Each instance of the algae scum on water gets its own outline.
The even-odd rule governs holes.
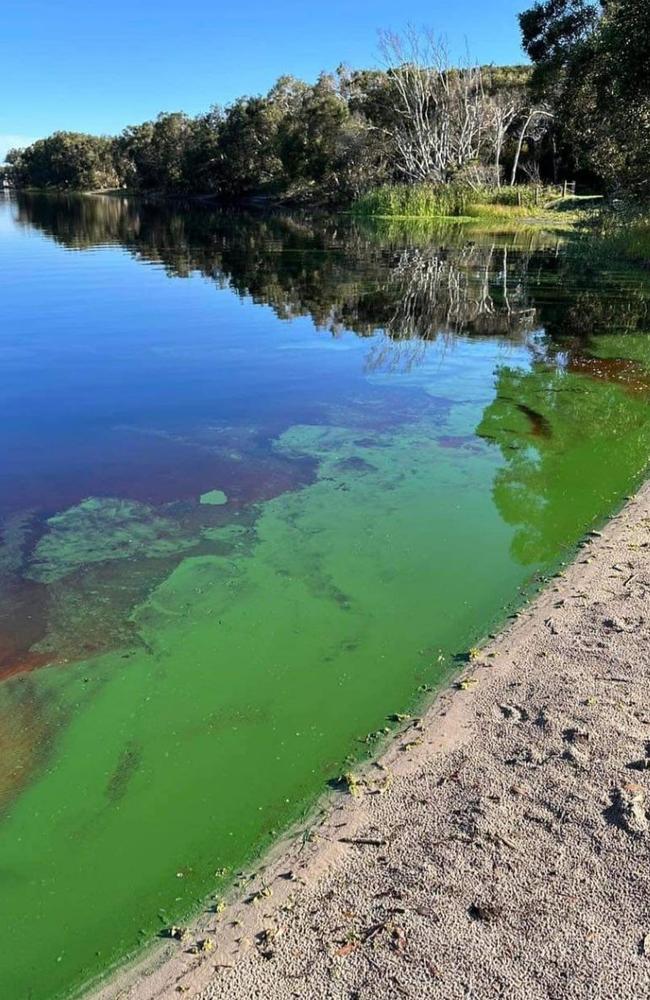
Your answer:
[[[449,673],[457,655],[476,645],[644,477],[650,448],[650,355],[645,278],[627,273],[592,274],[562,246],[452,232],[383,237],[333,220],[176,211],[130,201],[86,203],[23,199],[1,207],[8,221],[0,246],[6,384],[1,416],[7,429],[0,557],[0,883],[8,937],[0,959],[0,994],[16,1000],[53,1000],[78,991],[197,910],[292,822],[300,819],[331,780],[369,751],[366,738]],[[80,245],[99,248],[93,254],[66,253]]]

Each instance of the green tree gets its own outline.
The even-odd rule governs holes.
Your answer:
[[[336,175],[341,165],[342,146],[340,142],[343,128],[350,116],[348,105],[338,88],[334,76],[322,73],[312,87],[301,86],[294,89],[293,100],[283,116],[279,129],[279,153],[286,176],[292,182],[325,185],[338,183]]]
[[[226,195],[239,195],[265,188],[276,187],[282,179],[283,170],[277,147],[278,128],[282,113],[281,108],[271,98],[259,97],[242,97],[227,108],[219,133],[219,155],[218,182],[220,190]]]
[[[194,134],[194,121],[182,112],[159,114],[156,119],[137,126],[127,127],[116,142],[119,167],[127,187],[165,191],[182,191],[188,187],[186,165]]]
[[[560,135],[577,165],[588,168],[611,189],[627,191],[642,198],[650,193],[650,75],[647,68],[650,61],[650,4],[645,0],[605,0],[599,5],[579,0],[546,0],[520,15],[523,45],[535,64],[533,87],[543,92],[553,105]]]
[[[538,2],[519,16],[523,47],[536,67],[557,70],[566,66],[572,61],[577,46],[590,36],[598,20],[598,6],[586,0],[545,0],[545,2]]]
[[[192,121],[191,141],[187,143],[184,154],[183,169],[184,179],[187,190],[198,193],[218,192],[220,175],[220,153],[219,138],[224,116],[223,110],[215,105],[206,113],[198,116]]]
[[[113,142],[110,138],[70,132],[57,132],[47,138],[39,140],[23,150],[11,150],[7,157],[14,179],[23,186],[50,187],[67,190],[89,190],[114,187],[120,182],[115,166]]]

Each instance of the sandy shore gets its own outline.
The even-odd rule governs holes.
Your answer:
[[[309,831],[284,842],[223,913],[203,915],[183,942],[169,941],[96,994],[97,1000],[151,1000],[182,995],[198,1000],[401,998],[555,1000],[574,998],[637,1000],[650,996],[650,494],[648,485],[581,552],[573,564],[468,666],[457,686],[440,694],[422,720],[409,720],[386,754],[364,774],[354,796],[344,792],[328,801]]]

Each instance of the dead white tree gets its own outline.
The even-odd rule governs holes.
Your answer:
[[[497,187],[501,187],[501,159],[505,143],[515,123],[521,116],[524,110],[525,98],[521,92],[503,90],[492,94],[489,99],[488,127],[494,167],[494,182]]]
[[[522,149],[526,136],[533,138],[540,138],[548,125],[549,121],[555,116],[549,110],[543,107],[532,107],[527,112],[523,119],[518,138],[515,155],[513,162],[510,183],[511,188],[515,185]],[[533,132],[533,122],[538,125],[537,129]]]
[[[444,182],[454,173],[479,157],[489,116],[489,107],[483,87],[481,68],[467,60],[463,66],[451,66],[445,43],[428,31],[419,32],[410,27],[403,36],[388,31],[380,33],[380,53],[394,93],[393,125],[386,130],[392,142],[400,171],[408,180]]]

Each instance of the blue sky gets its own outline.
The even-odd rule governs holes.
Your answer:
[[[282,72],[312,80],[321,69],[334,69],[341,61],[356,66],[375,66],[378,28],[401,29],[405,24],[426,25],[446,36],[452,51],[463,52],[466,41],[472,56],[483,62],[522,62],[516,13],[530,4],[523,0],[396,0],[234,0],[174,0],[113,0],[108,5],[81,0],[0,0],[0,162],[7,148],[62,129],[113,134],[126,126],[155,116],[160,110],[202,111],[214,103],[226,103],[242,93],[263,93]]]

